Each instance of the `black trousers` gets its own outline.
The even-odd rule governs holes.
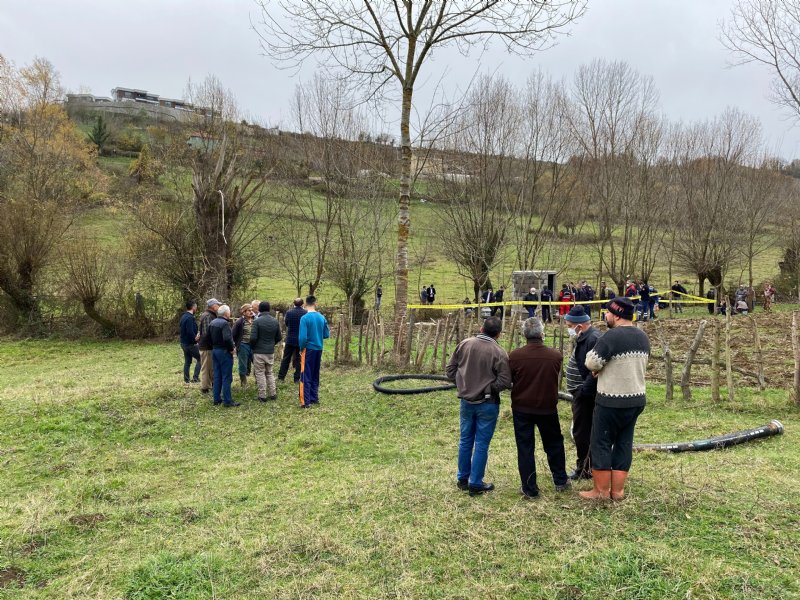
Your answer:
[[[286,343],[284,347],[284,351],[279,370],[278,377],[279,380],[283,380],[288,373],[290,362],[294,365],[294,372],[293,379],[295,383],[299,382],[300,378],[301,363],[299,346]]]
[[[181,344],[184,356],[184,368],[183,372],[184,380],[187,384],[190,380],[189,376],[192,360],[196,361],[193,377],[194,380],[198,380],[200,372],[200,354],[198,344],[188,345]]]
[[[560,429],[558,414],[538,415],[512,411],[518,458],[518,467],[523,491],[529,495],[536,495],[539,491],[537,484],[535,458],[534,452],[535,446],[535,428],[538,428],[544,450],[546,454],[553,480],[556,485],[564,485],[568,479],[565,467],[565,456],[564,439]]]
[[[551,313],[551,307],[548,305],[543,305],[542,308],[542,321],[545,322],[552,322]]]
[[[628,408],[613,408],[597,405],[595,406],[591,439],[591,460],[593,469],[602,470],[614,470],[629,471],[632,461],[632,449],[635,425],[639,415],[643,412],[644,407],[640,406]]]
[[[573,421],[572,432],[577,454],[576,465],[577,472],[588,472],[591,470],[590,453],[590,447],[593,417],[595,405],[594,398],[580,398],[572,402],[572,407]]]

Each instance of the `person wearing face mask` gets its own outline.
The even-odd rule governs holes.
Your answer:
[[[572,406],[573,422],[573,436],[577,454],[576,467],[569,475],[571,480],[591,479],[590,445],[597,381],[585,364],[587,353],[593,349],[601,333],[592,326],[590,317],[581,305],[575,305],[565,317],[570,337],[575,341],[574,348],[567,365],[566,372],[567,391],[573,396]]]
[[[624,487],[632,461],[634,430],[638,416],[643,412],[646,402],[646,388],[645,375],[650,352],[649,338],[645,332],[637,328],[633,323],[634,305],[629,298],[616,298],[609,303],[605,319],[609,329],[587,354],[585,365],[597,378],[597,393],[595,399],[590,448],[594,489],[579,493],[584,499],[605,499],[620,500],[624,498]]]

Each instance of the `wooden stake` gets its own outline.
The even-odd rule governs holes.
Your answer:
[[[441,332],[441,328],[442,324],[440,318],[436,323],[436,327],[434,339],[432,346],[433,348],[432,356],[430,366],[430,372],[434,373],[436,369],[436,362],[438,354],[440,336]],[[445,332],[448,325],[445,322]]]
[[[726,375],[728,391],[728,401],[733,403],[735,394],[733,376],[731,357],[731,348],[730,344],[731,340],[731,315],[730,306],[726,312],[725,335],[726,347],[725,351],[726,361]]]
[[[798,312],[794,311],[792,318],[792,324],[791,335],[795,366],[794,381],[794,400],[797,405],[800,405],[800,333],[798,329],[800,326],[798,323]]]
[[[713,345],[711,363],[711,388],[712,400],[715,402],[720,402],[720,351],[721,340],[719,323],[716,321],[713,322]]]
[[[707,324],[707,320],[701,320],[697,333],[687,353],[681,377],[681,389],[684,400],[689,401],[692,399],[691,390],[691,367],[698,349],[702,340],[705,329]]]
[[[757,361],[758,383],[760,392],[766,390],[766,384],[764,374],[764,367],[763,352],[757,325],[755,318],[751,315],[749,315],[749,319],[751,322],[753,329],[753,338]]]

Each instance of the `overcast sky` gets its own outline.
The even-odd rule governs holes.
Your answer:
[[[61,73],[64,85],[75,92],[83,85],[98,95],[108,95],[111,88],[118,86],[144,89],[168,97],[182,97],[187,79],[201,80],[209,73],[215,73],[236,95],[242,108],[260,122],[290,128],[288,102],[296,83],[313,75],[313,65],[296,75],[275,68],[260,52],[257,37],[250,27],[250,17],[258,18],[258,8],[249,0],[0,0],[0,53],[20,66],[38,55],[49,59]],[[767,98],[770,73],[757,65],[729,68],[730,56],[718,41],[718,23],[729,14],[733,0],[589,0],[589,11],[558,46],[535,57],[521,60],[495,47],[482,56],[465,60],[451,52],[441,55],[428,67],[427,80],[435,83],[446,70],[445,85],[453,87],[479,70],[498,72],[521,84],[537,65],[555,76],[569,78],[577,66],[596,58],[627,61],[639,71],[653,76],[661,94],[662,109],[671,119],[688,121],[712,117],[728,106],[736,106],[760,119],[768,142],[775,152],[786,158],[800,157],[800,126],[794,126]]]

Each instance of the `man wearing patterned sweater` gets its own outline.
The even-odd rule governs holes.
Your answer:
[[[584,498],[621,500],[624,496],[624,487],[632,461],[632,450],[635,424],[646,403],[645,373],[650,351],[650,345],[648,336],[633,324],[634,304],[627,298],[616,298],[609,303],[605,318],[609,331],[598,340],[593,349],[587,353],[585,365],[597,378],[597,391],[591,437],[591,458],[594,486],[592,490],[579,493]]]

